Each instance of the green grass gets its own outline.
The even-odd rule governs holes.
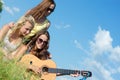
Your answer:
[[[28,74],[29,77],[25,78],[25,72],[26,72],[24,67],[22,67],[22,66],[17,64],[17,61],[14,60],[6,61],[3,59],[3,54],[0,49],[0,80],[30,80],[30,74],[29,76]]]

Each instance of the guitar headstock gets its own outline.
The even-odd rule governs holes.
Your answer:
[[[92,76],[92,72],[88,71],[81,71],[81,75],[84,77],[91,77]]]

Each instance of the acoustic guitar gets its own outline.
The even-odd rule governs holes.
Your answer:
[[[56,68],[56,63],[53,61],[49,59],[47,60],[41,60],[39,59],[35,56],[31,54],[27,54],[25,55],[21,58],[20,63],[21,63],[26,66],[28,67],[29,66],[34,65],[32,66],[36,66],[40,68],[41,68],[41,74],[40,72],[41,75],[39,80],[55,80],[56,78],[56,73],[65,74],[63,75],[68,75],[78,73],[82,75],[80,76],[87,77],[91,77],[92,76],[92,72],[83,70],[82,71],[76,70],[62,69],[60,69]]]

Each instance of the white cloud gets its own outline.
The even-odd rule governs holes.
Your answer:
[[[88,54],[90,53],[85,49],[84,49],[80,43],[81,42],[79,42],[76,40],[74,40],[74,44],[77,45],[75,46],[84,52]]]
[[[111,53],[110,58],[115,61],[120,62],[120,46],[116,46],[118,47],[113,48]]]
[[[65,27],[63,28],[69,28],[71,26],[68,24],[63,26]]]
[[[13,7],[13,9],[15,12],[19,12],[21,10],[19,8],[15,7]]]
[[[91,68],[90,70],[92,70],[93,76],[92,75],[92,80],[102,80],[100,79],[105,80],[114,80],[111,76],[111,72],[104,67],[104,65],[97,61],[90,59],[86,59],[84,63],[92,67]]]
[[[117,71],[120,73],[120,66]]]
[[[120,74],[120,66],[116,68],[110,67],[109,68],[109,72],[110,70],[111,74]]]
[[[115,78],[112,77],[116,74],[119,74],[120,76],[120,47],[119,45],[114,47],[112,46],[113,38],[111,36],[109,31],[107,30],[101,29],[99,26],[99,29],[95,35],[95,38],[94,36],[93,41],[90,41],[90,50],[87,50],[82,47],[84,46],[81,46],[80,41],[79,43],[76,39],[74,42],[77,48],[78,48],[86,53],[92,54],[90,55],[87,54],[86,56],[87,56],[84,61],[81,62],[85,65],[83,66],[87,66],[88,67],[84,67],[87,69],[91,71],[92,71],[93,74],[92,79],[93,80],[115,80],[117,79],[113,79],[118,77],[113,77]],[[90,51],[92,52],[89,52]]]
[[[120,69],[119,67],[120,65],[119,66],[120,58],[120,46],[113,47],[112,44],[113,39],[112,38],[110,35],[110,32],[106,30],[102,29],[99,27],[99,29],[97,33],[95,35],[94,40],[90,42],[91,52],[91,54],[95,55],[94,56],[94,58],[95,62],[94,60],[92,64],[90,61],[90,64],[95,68],[93,69],[97,69],[98,73],[99,71],[100,73],[103,77],[103,79],[101,80],[114,80],[112,76],[112,75],[117,74],[119,74],[120,72],[119,73]],[[106,54],[108,55],[105,55]]]
[[[9,7],[5,5],[4,4],[4,9],[9,13],[12,15],[14,14],[12,9]]]
[[[94,41],[92,41],[90,42],[91,48],[92,53],[95,55],[102,54],[107,51],[107,52],[111,50],[112,46],[112,41],[113,41],[110,35],[109,31],[103,30],[100,28],[99,29],[95,36]]]
[[[74,40],[74,42],[77,48],[81,49],[82,51],[83,48],[77,40]]]
[[[115,61],[120,62],[120,46],[113,47],[112,44],[113,39],[112,38],[110,35],[110,32],[105,30],[102,30],[100,27],[99,29],[95,36],[94,41],[92,41],[90,42],[91,48],[92,53],[96,56],[100,55],[99,54],[103,55],[101,54],[109,53],[108,58],[109,56],[110,60],[114,60]]]
[[[71,25],[70,24],[66,24],[62,23],[60,24],[55,24],[55,28],[60,29],[65,29],[71,27]]]
[[[110,72],[106,69],[105,68],[103,65],[97,62],[96,61],[94,66],[98,68],[100,73],[101,73],[102,77],[103,75],[104,80],[114,80],[111,76],[111,72]]]
[[[12,15],[14,15],[15,12],[19,12],[20,10],[20,9],[16,7],[12,7],[12,8],[8,6],[5,5],[3,6],[5,10],[6,11]]]

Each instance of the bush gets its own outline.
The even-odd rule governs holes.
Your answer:
[[[25,68],[21,66],[18,64],[17,65],[17,61],[13,60],[9,61],[5,61],[3,58],[3,54],[0,49],[0,80],[30,80],[30,78],[29,77],[25,78],[25,74],[26,72]],[[29,74],[29,76],[30,76],[30,75]]]

